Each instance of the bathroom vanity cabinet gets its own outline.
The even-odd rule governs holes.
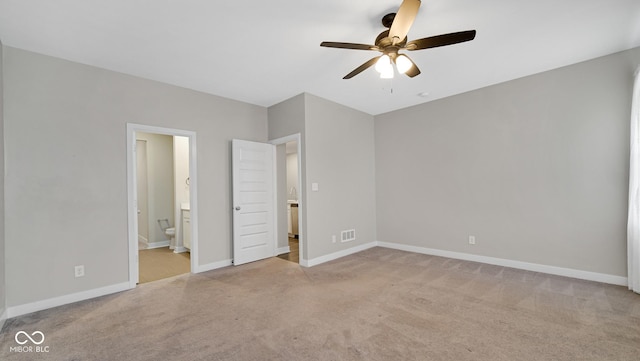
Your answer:
[[[297,201],[288,201],[287,209],[288,223],[288,232],[290,237],[298,238],[298,205]]]
[[[182,212],[182,219],[183,241],[183,246],[188,249],[191,249],[191,236],[190,215],[190,210],[187,210],[183,209]]]

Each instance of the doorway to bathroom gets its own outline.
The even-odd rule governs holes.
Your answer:
[[[195,187],[196,179],[195,146],[195,132],[131,124],[127,124],[128,142],[129,235],[129,273],[131,286],[191,272],[195,269],[197,247]]]
[[[301,149],[300,134],[294,135],[273,140],[269,143],[276,145],[276,150],[277,194],[277,201],[278,217],[285,221],[278,221],[278,238],[277,242],[278,246],[278,257],[299,264],[303,254],[302,210],[301,203],[302,199],[301,178],[301,159],[300,155]]]

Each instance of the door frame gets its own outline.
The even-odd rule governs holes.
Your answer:
[[[189,138],[190,212],[191,238],[190,270],[193,274],[198,268],[198,228],[197,183],[196,133],[192,131],[131,123],[126,124],[127,169],[127,213],[128,215],[129,283],[130,288],[135,288],[139,278],[138,243],[137,202],[137,182],[136,151],[135,147],[136,141],[136,132],[140,132],[160,134],[172,136],[183,136]]]
[[[298,184],[297,188],[298,196],[298,223],[299,239],[298,237],[299,245],[299,264],[303,266],[307,266],[307,260],[303,257],[306,244],[306,239],[305,224],[306,214],[304,202],[304,190],[302,186],[302,161],[303,157],[302,150],[302,138],[300,133],[296,133],[291,135],[275,139],[269,141],[269,143],[278,146],[293,141],[297,141],[297,151],[298,173],[297,180]],[[277,224],[276,225],[276,247],[279,234]],[[276,200],[278,195],[277,181],[275,185],[276,191]],[[278,165],[276,160],[276,170]],[[276,207],[280,207],[279,203]]]
[[[148,192],[147,157],[147,140],[140,140],[136,139],[136,193],[140,199],[140,186],[143,186],[144,199],[143,202],[138,202],[136,206],[143,206],[138,208],[137,212],[138,232],[138,239],[145,238],[146,243],[149,244],[149,225]],[[144,158],[140,158],[142,153],[139,151],[142,145],[144,149]],[[141,220],[145,220],[142,225],[146,225],[146,230],[141,226]],[[145,235],[143,238],[141,235],[141,230]],[[140,166],[144,168],[140,173]],[[143,174],[144,178],[140,179]],[[141,208],[144,212],[139,211]]]

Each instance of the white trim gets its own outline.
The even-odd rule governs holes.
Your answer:
[[[273,231],[273,255],[274,257],[278,255],[278,236],[279,238],[278,229],[278,211],[277,174],[277,158],[276,145],[268,143],[266,143],[271,145],[272,155],[272,187],[273,191],[272,196],[272,203],[273,219],[272,223]]]
[[[372,248],[377,246],[377,241],[368,243],[350,248],[336,252],[309,260],[301,260],[300,264],[305,267],[311,267],[334,260],[353,254]]]
[[[192,131],[129,123],[126,124],[127,138],[127,175],[128,217],[129,259],[129,282],[130,288],[135,288],[138,281],[139,274],[138,265],[138,240],[137,217],[136,180],[135,157],[135,152],[134,147],[136,139],[136,132],[140,132],[189,137],[189,141],[190,205],[191,243],[191,247],[190,268],[192,273],[196,273],[194,270],[198,269],[198,223],[197,188],[198,190],[196,132]]]
[[[283,254],[291,252],[290,251],[290,247],[288,246],[284,247],[281,247],[276,249],[276,256]]]
[[[5,322],[8,318],[8,310],[5,308],[0,316],[0,329],[1,331],[3,327]]]
[[[51,308],[99,297],[131,289],[129,282],[126,282],[100,288],[84,291],[67,295],[57,297],[16,306],[9,307],[6,312],[8,318],[11,318]]]
[[[127,138],[126,136],[127,157],[126,161],[127,165],[127,192],[128,228],[129,260],[128,264],[129,268],[129,287],[134,289],[139,279],[138,260],[138,246],[137,242],[138,234],[137,209],[137,203],[136,180],[137,175],[135,163],[133,159],[136,155],[135,145],[136,141],[134,126],[127,123]],[[131,240],[136,239],[136,244]]]
[[[169,241],[164,241],[160,242],[152,242],[147,244],[147,248],[145,249],[153,249],[167,247],[171,244],[170,243]]]
[[[297,142],[297,150],[298,172],[297,180],[298,180],[297,190],[298,198],[298,232],[299,248],[298,252],[299,258],[299,264],[304,265],[309,262],[303,257],[304,253],[304,249],[306,249],[306,235],[304,227],[306,218],[306,205],[304,201],[304,195],[302,171],[302,161],[303,157],[302,150],[302,140],[301,133],[297,133],[290,135],[270,140],[269,143],[277,146],[288,142],[295,141]],[[278,236],[277,232],[278,228],[276,223],[276,241]],[[276,184],[276,199],[277,201],[277,182]],[[276,206],[276,215],[277,213],[277,204]]]
[[[377,242],[377,246],[381,247],[423,254],[463,260],[495,265],[537,272],[580,279],[623,286],[627,286],[627,278],[625,277],[580,270],[525,262],[484,256],[457,252],[434,249],[386,242]]]
[[[174,248],[173,252],[176,253],[182,253],[189,252],[189,249],[185,247],[182,246],[178,246]]]
[[[200,273],[209,271],[230,266],[232,265],[232,261],[231,259],[227,259],[227,260],[220,261],[207,264],[198,266],[193,272],[194,273]]]

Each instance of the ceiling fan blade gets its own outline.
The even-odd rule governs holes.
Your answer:
[[[446,34],[424,38],[411,41],[406,44],[405,48],[412,51],[449,45],[469,41],[474,39],[476,34],[476,30],[468,30],[470,31],[465,31]]]
[[[394,45],[400,42],[405,38],[417,15],[421,2],[420,0],[404,0],[397,12],[389,31],[389,36],[392,40]]]
[[[382,55],[373,58],[361,65],[345,76],[344,75],[343,79],[349,79],[360,73],[370,67],[374,65]]]
[[[348,49],[361,50],[378,50],[378,47],[374,45],[361,44],[353,43],[331,42],[323,42],[319,45],[323,47],[338,48]]]

